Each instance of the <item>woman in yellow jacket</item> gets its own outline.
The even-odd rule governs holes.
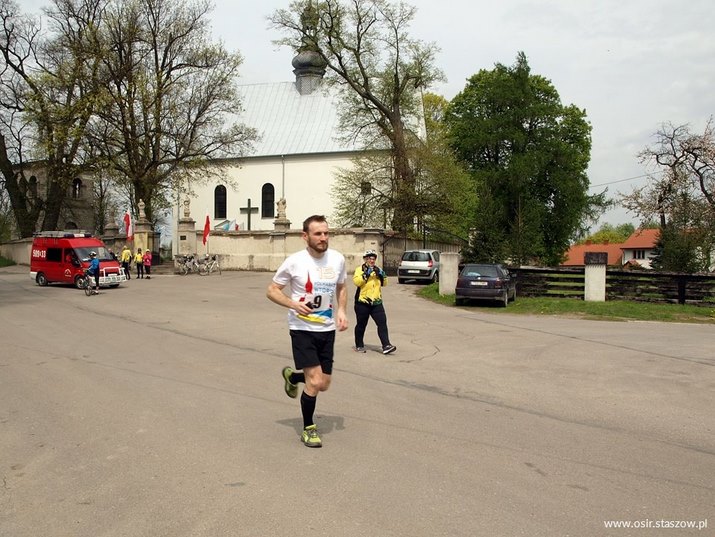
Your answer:
[[[365,353],[364,336],[368,321],[372,317],[377,326],[378,336],[381,342],[383,355],[395,352],[396,347],[390,343],[386,315],[382,300],[381,288],[387,283],[387,278],[383,270],[376,265],[377,253],[373,250],[367,250],[363,257],[363,264],[355,269],[353,280],[357,287],[354,307],[357,319],[354,332],[355,342],[355,351]]]
[[[138,248],[136,253],[134,257],[134,261],[136,266],[137,272],[137,279],[143,279],[144,275],[143,257],[141,248]]]

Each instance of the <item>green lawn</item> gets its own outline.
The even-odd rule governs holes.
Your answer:
[[[0,267],[4,267],[11,266],[16,264],[14,261],[7,259],[1,256],[0,257]]]
[[[519,314],[564,316],[575,318],[617,321],[634,320],[669,322],[683,322],[715,324],[715,309],[711,307],[702,307],[689,305],[663,304],[618,300],[602,302],[588,302],[578,299],[517,297],[516,302],[510,303],[507,308],[500,307],[495,303],[484,301],[473,301],[467,306],[460,306],[461,309],[500,314]],[[437,283],[416,289],[418,294],[424,298],[446,305],[454,307],[454,294],[439,295]]]

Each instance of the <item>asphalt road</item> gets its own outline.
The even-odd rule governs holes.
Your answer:
[[[0,270],[0,537],[366,536],[715,536],[715,331],[712,326],[631,322],[620,323],[497,314],[492,307],[452,308],[431,304],[415,296],[416,285],[394,285],[384,289],[394,355],[380,355],[374,324],[368,328],[367,355],[352,352],[352,328],[338,335],[332,388],[318,397],[317,421],[325,447],[311,450],[299,442],[301,423],[298,402],[285,396],[279,370],[290,361],[285,311],[264,298],[271,273],[232,272],[210,277],[155,276],[89,297],[71,287],[38,287],[28,278],[26,266]],[[647,529],[606,529],[606,521],[651,528]],[[708,524],[702,529],[655,528],[683,523]]]

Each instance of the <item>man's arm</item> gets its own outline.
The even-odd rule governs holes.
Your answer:
[[[283,292],[285,286],[272,281],[268,287],[266,295],[268,299],[277,304],[286,308],[295,310],[298,313],[304,315],[309,315],[313,311],[305,302],[297,302],[293,300]]]
[[[348,327],[348,322],[346,310],[347,310],[347,289],[345,283],[338,283],[336,288],[337,306],[336,324],[339,331],[345,331]]]

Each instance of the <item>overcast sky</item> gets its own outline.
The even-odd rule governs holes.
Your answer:
[[[551,80],[564,104],[573,104],[585,110],[592,127],[593,146],[589,175],[593,193],[607,187],[610,195],[631,190],[645,181],[641,176],[648,171],[638,162],[637,153],[653,140],[652,136],[664,122],[690,124],[693,130],[702,131],[715,109],[715,6],[711,0],[667,1],[652,0],[413,0],[409,3],[419,8],[412,26],[412,37],[437,44],[441,50],[436,60],[448,80],[432,90],[450,99],[464,89],[467,79],[481,69],[491,69],[496,62],[512,66],[519,50],[526,53],[532,72]],[[275,82],[293,80],[291,62],[294,52],[271,44],[281,35],[268,28],[267,16],[275,10],[289,6],[289,0],[214,0],[213,34],[231,50],[239,50],[244,58],[241,83]],[[602,219],[611,223],[636,222],[633,216],[622,209],[608,212]],[[21,0],[21,5],[28,9],[47,4],[42,0]]]

